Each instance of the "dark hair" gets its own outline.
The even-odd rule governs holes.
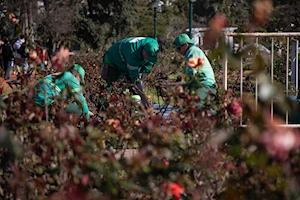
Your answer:
[[[78,71],[73,68],[75,67],[72,67],[69,71],[76,77],[78,74],[80,78],[80,83],[82,80],[82,78]]]
[[[21,39],[25,39],[25,35],[22,34],[22,36],[21,34],[19,38]]]

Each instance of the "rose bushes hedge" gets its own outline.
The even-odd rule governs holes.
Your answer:
[[[30,87],[1,97],[1,119],[0,140],[1,150],[0,165],[0,196],[4,199],[148,199],[216,199],[265,198],[291,197],[298,193],[293,184],[297,182],[298,166],[298,136],[295,129],[289,129],[290,134],[286,137],[284,128],[279,129],[276,125],[281,119],[274,121],[268,121],[264,109],[265,103],[256,111],[250,101],[241,102],[232,91],[225,91],[219,88],[217,98],[199,112],[194,103],[200,100],[176,84],[162,84],[169,81],[169,73],[178,71],[179,61],[173,61],[173,54],[166,54],[145,81],[145,85],[152,90],[159,90],[165,105],[172,105],[175,110],[167,118],[153,109],[146,110],[130,98],[124,90],[128,85],[124,83],[115,84],[110,94],[105,89],[105,83],[99,79],[101,60],[100,54],[88,55],[83,53],[72,58],[70,63],[75,62],[82,64],[86,71],[86,84],[84,92],[91,111],[96,114],[89,120],[81,116],[65,114],[62,111],[66,101],[58,101],[47,111],[31,104],[33,92]],[[238,127],[243,108],[248,121],[255,125],[247,128]]]

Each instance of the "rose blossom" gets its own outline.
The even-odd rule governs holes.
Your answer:
[[[240,100],[239,100],[236,98],[234,98],[232,102],[227,106],[228,111],[233,115],[237,117],[240,117],[242,114],[243,110]]]
[[[264,131],[261,137],[261,142],[264,144],[267,151],[270,155],[280,160],[284,160],[287,159],[290,152],[299,148],[300,144],[300,138],[299,133],[296,129],[277,126],[284,123],[282,120],[275,116],[274,120],[273,121],[269,121],[268,129]]]
[[[184,187],[180,186],[182,185],[178,183],[169,182],[171,183],[165,183],[162,185],[163,191],[163,193],[168,195],[170,196],[174,196],[173,200],[178,200],[182,199],[181,196],[181,194],[183,194],[185,190]]]

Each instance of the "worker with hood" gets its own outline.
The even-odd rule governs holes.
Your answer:
[[[201,109],[205,103],[207,98],[209,94],[216,95],[217,91],[217,86],[216,84],[214,72],[209,60],[203,51],[198,47],[193,44],[195,43],[186,33],[178,35],[174,41],[175,48],[181,55],[185,56],[186,65],[185,65],[183,70],[187,81],[187,84],[192,91],[193,89],[200,98],[200,102],[196,104]],[[193,60],[197,61],[194,64]]]
[[[90,117],[90,113],[88,107],[85,97],[83,95],[81,85],[85,84],[84,80],[85,72],[82,66],[78,64],[74,64],[69,71],[61,72],[56,73],[48,75],[38,82],[35,86],[35,91],[36,89],[34,100],[36,105],[43,107],[47,105],[51,105],[55,99],[60,98],[64,98],[69,99],[73,96],[76,103],[69,104],[66,108],[66,112],[71,112],[75,113],[80,114],[84,113],[88,119]]]
[[[149,107],[149,103],[144,93],[142,84],[143,76],[140,74],[150,73],[152,67],[157,61],[157,57],[159,49],[158,43],[155,39],[147,37],[133,37],[121,40],[111,46],[105,54],[103,60],[103,64],[101,76],[110,86],[114,81],[119,81],[124,78],[125,78],[132,83],[136,84],[136,92],[141,98],[142,102],[145,107]]]

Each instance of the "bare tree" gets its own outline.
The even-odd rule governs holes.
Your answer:
[[[54,48],[62,42],[62,41],[74,39],[74,31],[75,33],[74,21],[76,21],[77,12],[76,11],[76,4],[71,0],[64,0],[66,1],[58,0],[54,1],[44,0],[44,7],[43,11],[35,14],[35,20],[37,27],[38,33],[40,37],[45,38],[51,39],[54,44]]]

